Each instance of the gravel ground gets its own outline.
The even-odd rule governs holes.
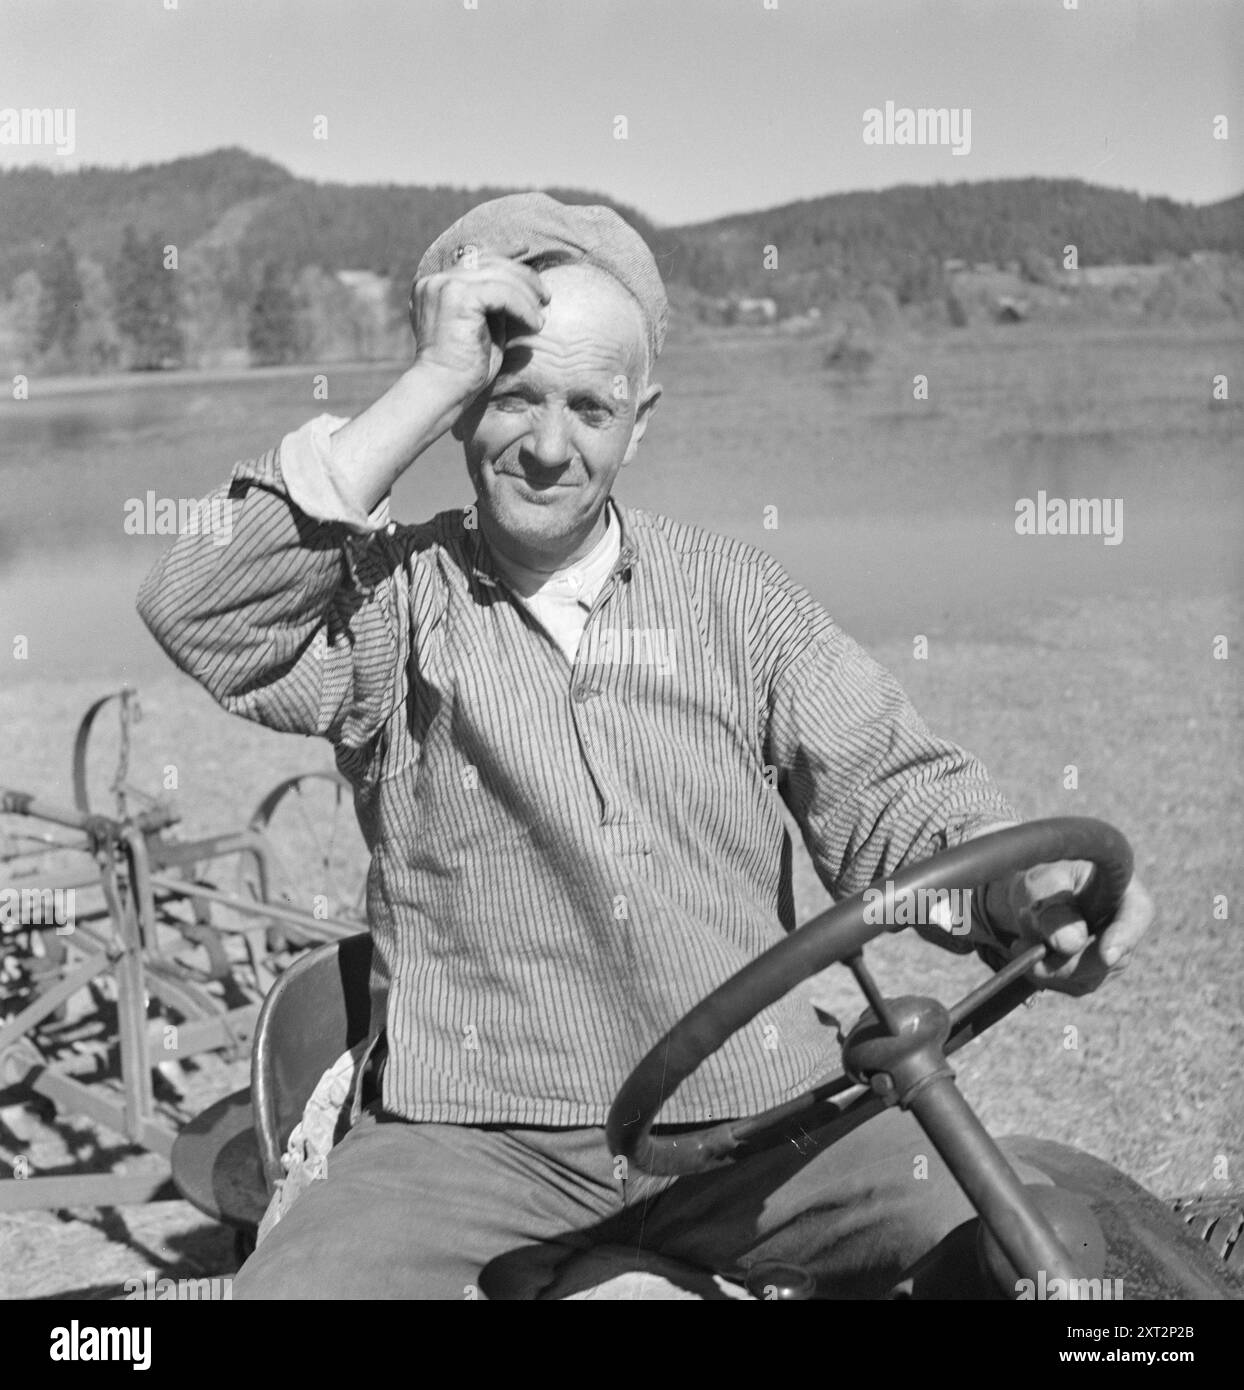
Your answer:
[[[184,1200],[164,1200],[118,1208],[81,1208],[0,1213],[0,1299],[121,1299],[169,1292],[159,1281],[230,1275],[235,1269],[233,1233],[215,1224]],[[79,1117],[56,1115],[49,1107],[15,1104],[0,1108],[0,1163],[8,1167],[23,1158],[31,1175],[53,1176],[86,1173],[159,1174],[168,1170],[162,1159],[126,1144],[122,1139]],[[162,1106],[165,1118],[172,1124],[183,1122],[217,1097],[246,1083],[247,1063],[225,1064],[206,1057],[200,1070],[187,1074],[183,1104]]]

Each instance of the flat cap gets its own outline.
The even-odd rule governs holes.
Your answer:
[[[668,317],[668,300],[656,262],[643,238],[618,214],[604,205],[568,205],[538,191],[509,195],[477,205],[442,233],[423,255],[416,272],[416,279],[451,268],[471,246],[527,263],[550,253],[560,253],[570,262],[591,264],[615,278],[639,304],[647,326],[649,347],[654,361],[664,344]]]

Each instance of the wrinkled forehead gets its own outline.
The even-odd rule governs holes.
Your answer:
[[[507,350],[505,368],[512,370],[523,360],[528,360],[543,347],[572,354],[605,369],[638,372],[644,370],[648,332],[646,320],[637,301],[621,283],[604,270],[585,262],[552,265],[540,272],[551,299],[545,310],[545,326],[540,334],[526,334],[513,340],[515,362]]]

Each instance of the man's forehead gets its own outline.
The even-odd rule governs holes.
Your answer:
[[[630,351],[620,345],[615,347],[595,342],[585,342],[570,346],[568,351],[555,350],[547,342],[541,343],[536,335],[525,335],[522,339],[512,341],[507,348],[494,384],[522,381],[537,383],[571,376],[575,381],[609,386],[619,374],[629,376],[639,366],[639,351]]]
[[[542,332],[517,334],[508,345],[500,371],[507,376],[521,374],[530,369],[538,371],[541,365],[571,365],[578,371],[609,375],[621,368],[635,367],[642,359],[646,331],[641,311],[624,287],[605,272],[586,264],[553,267],[541,273],[551,297],[545,311],[546,321]]]

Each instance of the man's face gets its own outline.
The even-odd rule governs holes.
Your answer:
[[[540,570],[563,567],[587,553],[604,532],[604,507],[618,470],[633,457],[661,388],[643,383],[645,350],[643,315],[625,290],[609,276],[589,266],[556,266],[541,273],[551,297],[541,332],[510,338],[498,377],[456,424],[453,434],[462,442],[485,537],[507,557]]]

